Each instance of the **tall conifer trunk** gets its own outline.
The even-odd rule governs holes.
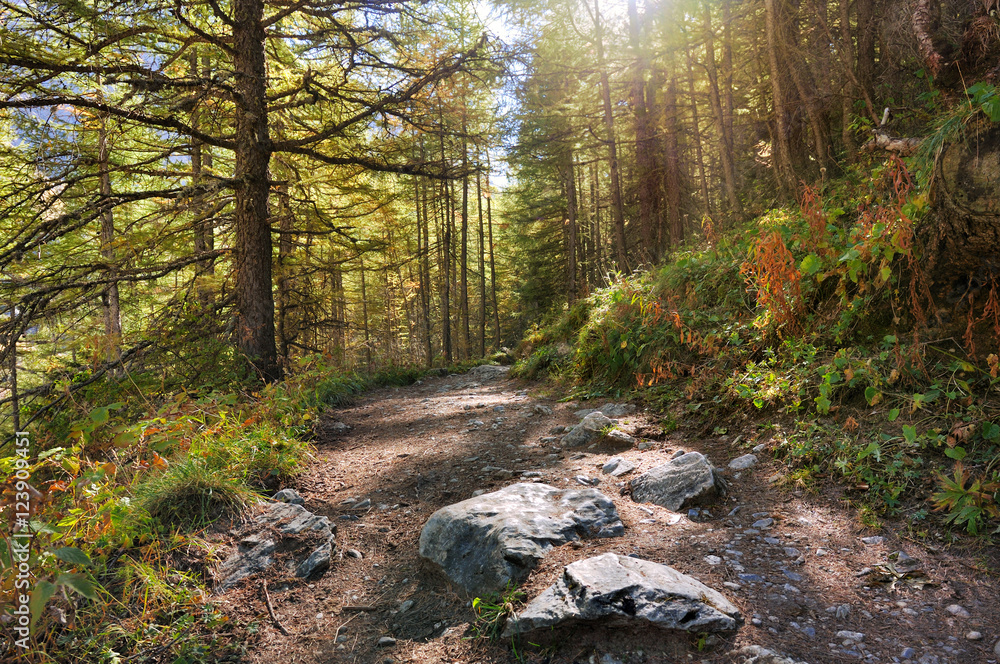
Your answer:
[[[611,202],[617,269],[629,273],[622,194],[616,137],[608,71],[604,53],[603,30],[598,0],[594,0],[595,41],[597,50],[597,62],[600,73],[601,88],[611,177]]]
[[[110,149],[107,132],[106,114],[99,117],[98,136],[99,186],[102,202],[100,233],[101,255],[107,265],[104,276],[111,280],[105,287],[101,295],[107,359],[120,359],[121,321],[118,283],[115,279],[118,270],[115,264],[115,230],[111,199],[112,191],[110,176]]]
[[[233,6],[233,61],[237,94],[235,133],[235,178],[239,183],[235,192],[235,281],[237,316],[235,332],[237,346],[259,377],[268,382],[279,379],[281,375],[275,343],[274,298],[272,287],[272,244],[268,212],[269,176],[268,171],[272,150],[268,124],[263,16],[264,5],[262,0],[235,0]]]

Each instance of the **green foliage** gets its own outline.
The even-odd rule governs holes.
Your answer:
[[[567,358],[561,355],[556,347],[551,345],[545,345],[534,350],[528,357],[517,360],[512,367],[510,374],[513,378],[537,379],[549,373],[557,373],[562,367]]]
[[[968,533],[977,535],[984,531],[988,524],[1000,520],[1000,472],[994,471],[988,480],[981,477],[973,479],[959,460],[955,465],[952,479],[939,473],[937,478],[941,489],[931,497],[936,509],[947,511],[945,521],[960,527],[964,525]],[[1000,525],[992,532],[1000,534]]]
[[[147,513],[157,522],[171,529],[199,529],[223,516],[238,517],[247,507],[251,494],[235,477],[225,471],[226,467],[195,457],[171,464],[166,470],[148,478],[135,488],[136,506]]]
[[[495,640],[499,638],[508,619],[516,615],[516,607],[526,599],[526,593],[517,589],[513,584],[509,584],[503,592],[492,593],[483,598],[477,597],[473,599],[472,607],[476,615],[472,628],[474,635],[479,638],[484,638]]]
[[[995,357],[986,368],[947,349],[915,341],[928,324],[930,303],[914,250],[915,228],[930,208],[927,197],[902,161],[894,157],[827,186],[829,204],[807,186],[797,209],[774,209],[751,224],[704,243],[684,246],[660,269],[618,278],[586,299],[587,315],[574,314],[581,323],[567,374],[576,380],[575,396],[594,396],[612,391],[637,390],[675,426],[680,413],[707,423],[733,412],[781,410],[795,419],[791,432],[781,436],[774,450],[789,465],[786,481],[810,487],[823,478],[832,478],[863,491],[861,503],[872,516],[899,511],[906,500],[929,495],[925,486],[954,460],[976,467],[988,466],[999,450],[1000,428],[987,418],[980,400],[989,397],[998,381]],[[534,351],[519,362],[518,370],[532,376],[548,359],[548,342],[569,325],[565,316],[530,332],[524,343]],[[951,516],[949,523],[969,524],[969,502],[937,502]],[[977,519],[995,520],[982,498]],[[966,493],[982,494],[985,478],[974,491],[967,482]]]

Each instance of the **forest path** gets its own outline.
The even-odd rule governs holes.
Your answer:
[[[887,527],[876,537],[860,528],[856,513],[837,497],[779,488],[770,482],[782,468],[761,452],[759,465],[730,478],[730,492],[703,522],[619,495],[623,481],[668,460],[676,450],[699,450],[721,467],[756,443],[767,443],[771,434],[750,432],[737,447],[733,435],[696,439],[679,430],[666,435],[649,415],[641,412],[620,419],[621,428],[643,441],[643,449],[606,442],[590,448],[561,450],[553,427],[578,424],[574,410],[602,404],[556,403],[541,385],[502,378],[480,382],[467,374],[428,378],[410,387],[380,389],[364,394],[353,406],[329,413],[316,442],[316,463],[295,483],[310,510],[329,517],[338,526],[336,559],[327,574],[312,582],[271,586],[275,614],[292,635],[284,637],[268,619],[255,585],[228,594],[229,612],[258,625],[245,660],[262,663],[515,662],[508,643],[466,638],[474,615],[469,601],[417,555],[420,530],[433,511],[472,496],[474,490],[495,490],[517,481],[541,481],[560,488],[579,487],[577,475],[599,480],[598,489],[614,500],[627,530],[625,536],[553,549],[522,587],[530,598],[552,583],[568,562],[610,551],[667,564],[724,593],[743,613],[747,624],[736,634],[699,652],[696,639],[667,638],[661,633],[629,634],[588,629],[576,631],[555,653],[524,652],[524,662],[731,662],[730,649],[756,643],[812,664],[855,661],[984,664],[997,659],[992,650],[1000,634],[1000,582],[984,570],[997,569],[997,551],[968,552],[918,543]],[[900,550],[914,560],[895,564],[930,585],[906,580],[886,585],[885,564]],[[638,470],[620,479],[601,474],[601,465],[616,454],[633,461]],[[536,413],[536,403],[551,407],[552,415]]]

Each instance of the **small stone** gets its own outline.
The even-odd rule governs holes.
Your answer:
[[[396,645],[396,639],[392,637],[388,636],[384,636],[379,638],[377,643],[378,647],[391,647]]]
[[[865,637],[865,633],[856,632],[845,630],[841,630],[836,633],[836,638],[841,639],[846,639],[850,640],[854,642],[859,642],[863,641]]]
[[[994,654],[998,657],[1000,657],[1000,641],[999,639],[994,647]]]
[[[539,471],[525,471],[521,473],[521,478],[537,478],[542,477],[542,473]]]
[[[978,641],[983,639],[983,633],[976,631],[970,631],[965,635],[967,640],[974,641]]]
[[[363,558],[363,554],[359,550],[351,548],[344,551],[345,555],[352,558],[361,559]]]
[[[786,570],[782,570],[783,574],[789,579],[794,582],[799,582],[803,579],[802,575]]]
[[[613,441],[625,444],[632,445],[636,443],[636,439],[632,436],[621,430],[616,429],[611,431],[607,434],[607,438]]]
[[[748,469],[757,464],[758,460],[757,456],[753,454],[746,454],[731,460],[728,465],[729,469],[736,471],[742,471]]]
[[[956,604],[948,605],[945,610],[956,617],[961,618],[969,618],[970,614],[965,608],[960,605]]]
[[[285,503],[300,505],[304,505],[304,499],[293,489],[287,488],[279,491],[272,496],[272,500]]]
[[[754,453],[758,453],[762,452],[767,449],[765,448],[767,447],[766,443],[760,443],[752,448],[752,452]]]
[[[775,521],[771,518],[764,518],[757,521],[753,523],[751,527],[755,529],[762,529],[771,527]]]
[[[366,509],[371,507],[371,500],[367,498],[354,504],[352,508],[355,509]]]
[[[764,578],[761,576],[756,574],[745,573],[737,575],[740,580],[746,583],[759,583],[764,581]]]
[[[704,557],[705,562],[711,565],[718,565],[722,563],[722,559],[720,557],[713,555],[708,555]]]
[[[900,656],[904,659],[912,659],[916,655],[916,651],[911,647],[907,647],[902,651]]]
[[[584,486],[597,486],[601,481],[597,478],[592,478],[582,475],[574,476],[574,480],[578,483]]]
[[[816,638],[816,629],[810,626],[808,626],[801,629],[800,631],[809,638]]]
[[[792,558],[796,558],[801,555],[801,552],[797,549],[793,547],[783,547],[783,552],[785,556]]]
[[[505,412],[505,407],[502,405],[498,405],[493,408],[493,412],[501,413]]]
[[[608,460],[602,467],[602,473],[611,475],[617,477],[630,472],[635,469],[635,465],[620,456],[616,456]]]
[[[647,441],[643,441],[645,442],[640,442],[637,447],[638,450],[645,450],[649,449],[653,447],[654,443]]]
[[[399,613],[404,613],[413,607],[415,603],[414,600],[408,599],[401,603],[399,609]]]
[[[552,408],[546,405],[538,404],[533,406],[532,412],[536,414],[543,415],[552,415],[553,413]]]
[[[884,537],[880,536],[872,536],[868,537],[865,537],[860,540],[867,545],[878,545],[884,543]]]

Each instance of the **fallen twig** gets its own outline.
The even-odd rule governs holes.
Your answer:
[[[283,625],[277,617],[273,608],[267,586],[266,580],[262,580],[262,588],[266,606],[269,615],[276,627],[280,630],[283,635],[288,636],[292,635]]]

